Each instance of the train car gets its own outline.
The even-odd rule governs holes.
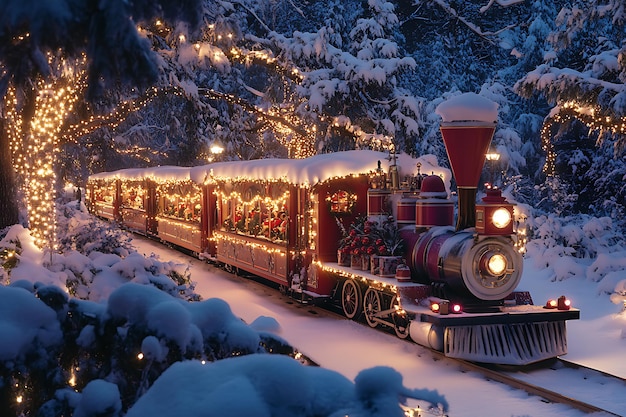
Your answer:
[[[450,172],[433,164],[432,157],[420,158],[362,150],[319,155],[301,160],[275,159],[215,163],[195,168],[165,167],[97,174],[90,178],[88,188],[91,210],[97,215],[118,221],[124,226],[191,251],[231,270],[247,271],[275,283],[300,302],[336,303],[348,319],[364,319],[370,327],[386,326],[400,336],[442,352],[447,356],[486,363],[525,365],[567,353],[566,321],[579,318],[579,311],[572,308],[565,297],[535,306],[529,293],[516,290],[522,275],[522,257],[516,245],[514,207],[495,188],[487,190],[484,198],[476,205],[477,185],[495,124],[443,123],[442,132],[459,192],[457,206],[450,196]],[[101,210],[102,195],[114,195],[108,203],[114,214]]]

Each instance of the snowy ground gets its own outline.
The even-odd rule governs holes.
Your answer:
[[[274,317],[280,326],[275,331],[324,367],[337,371],[352,380],[361,370],[381,365],[392,367],[401,372],[405,387],[436,389],[450,404],[449,416],[577,416],[583,413],[569,410],[560,405],[546,404],[536,397],[530,397],[521,392],[512,390],[500,384],[483,380],[472,373],[462,373],[453,366],[435,361],[423,348],[359,324],[333,316],[314,308],[302,306],[294,309],[287,299],[271,289],[260,289],[256,283],[232,275],[149,241],[137,238],[134,243],[140,252],[147,254],[156,253],[164,260],[191,262],[193,279],[197,282],[196,290],[204,297],[219,297],[229,302],[235,314],[249,323],[260,317]],[[577,307],[582,310],[581,320],[568,322],[569,352],[566,358],[626,378],[626,365],[623,360],[626,343],[622,333],[626,323],[626,315],[620,313],[622,307],[609,302],[607,294],[597,294],[597,283],[574,279],[558,282],[551,282],[527,260],[521,288],[531,290],[536,303],[565,294],[572,298]],[[626,410],[612,409],[617,413],[626,414]]]

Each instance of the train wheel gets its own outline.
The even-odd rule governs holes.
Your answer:
[[[381,311],[381,302],[379,293],[375,290],[368,288],[365,294],[364,299],[364,307],[365,317],[368,324],[371,328],[377,327],[379,323],[374,316]]]
[[[409,335],[409,331],[410,321],[405,313],[401,312],[402,313],[393,313],[392,317],[394,325],[394,329],[397,336],[402,339],[406,339]],[[394,297],[390,307],[393,309],[397,307],[399,303],[396,297]]]
[[[228,264],[224,264],[223,269],[227,272],[235,275],[239,275],[239,271],[238,268],[232,265]]]
[[[355,318],[360,313],[362,308],[361,301],[361,291],[359,285],[353,280],[349,279],[344,282],[342,290],[342,296],[341,303],[344,315],[348,318],[351,319]]]

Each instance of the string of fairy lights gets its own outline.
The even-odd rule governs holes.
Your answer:
[[[356,125],[352,125],[345,117],[332,117],[320,114],[315,122],[307,122],[297,114],[296,108],[300,103],[284,103],[266,108],[252,104],[239,96],[201,87],[198,92],[210,99],[221,99],[232,105],[236,105],[253,114],[265,125],[264,129],[274,133],[278,142],[289,150],[290,157],[298,159],[312,156],[317,153],[316,145],[318,133],[318,123],[329,123],[332,128],[341,130],[354,137],[356,141],[366,144],[374,149],[387,150],[391,143],[391,138],[385,135],[369,134]],[[128,114],[139,110],[154,100],[170,94],[185,96],[186,92],[181,88],[173,86],[151,88],[140,97],[122,102],[113,112],[102,115],[94,115],[74,125],[69,126],[64,135],[64,140],[74,142],[106,124],[115,130]],[[207,39],[214,42],[228,41],[228,48],[220,49],[220,55],[229,60],[239,62],[247,66],[257,64],[270,68],[272,72],[279,73],[292,82],[298,84],[304,80],[304,76],[298,68],[290,64],[284,63],[266,51],[250,50],[234,45],[234,36],[232,32],[219,33],[215,25],[210,23]],[[156,21],[151,30],[167,39],[172,31],[160,21]],[[194,45],[194,49],[199,55],[204,46],[197,41]],[[175,38],[181,44],[188,41],[183,34]]]
[[[614,117],[604,114],[598,106],[592,105],[587,105],[573,101],[569,101],[560,105],[554,115],[549,116],[544,122],[541,132],[541,138],[542,148],[546,155],[546,161],[544,167],[544,172],[548,175],[553,175],[555,170],[556,153],[551,140],[553,126],[569,123],[572,119],[577,119],[588,127],[590,131],[600,131],[600,133],[607,132],[616,135],[626,135],[626,117]]]

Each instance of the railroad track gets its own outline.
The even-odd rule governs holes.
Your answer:
[[[464,361],[458,361],[460,367],[466,371],[477,372],[487,379],[499,382],[542,398],[547,402],[563,404],[586,413],[595,413],[599,416],[616,416],[620,417],[626,415],[626,379],[568,361],[561,358],[557,358],[549,361],[521,368],[503,367],[473,363]]]

